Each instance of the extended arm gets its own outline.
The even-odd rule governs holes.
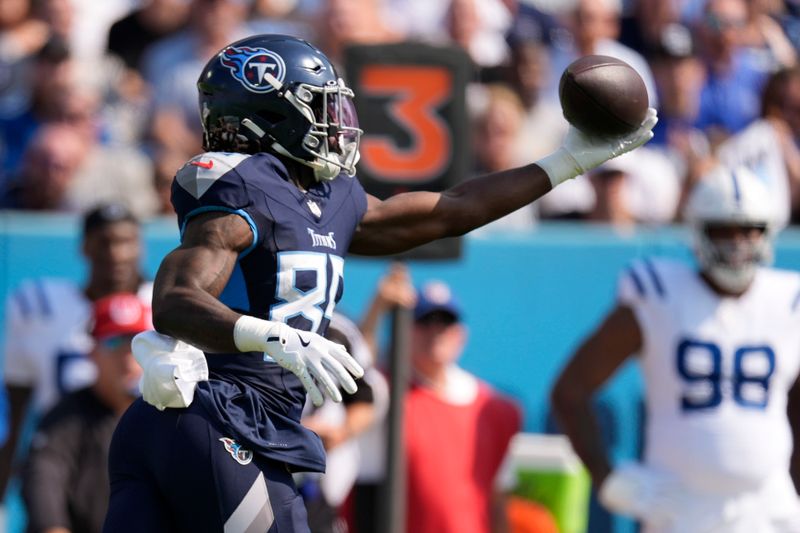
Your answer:
[[[641,331],[633,311],[628,306],[617,306],[606,318],[602,325],[582,344],[559,376],[551,394],[553,408],[563,430],[570,440],[573,447],[588,469],[596,485],[600,486],[611,470],[606,451],[603,446],[592,406],[592,399],[595,393],[626,359],[641,348],[642,340]]]
[[[587,136],[572,127],[560,150],[533,164],[486,175],[467,181],[440,193],[423,191],[400,194],[383,201],[370,197],[367,211],[350,246],[350,252],[367,255],[382,255],[400,252],[439,238],[460,235],[493,221],[534,201],[562,182],[581,174],[611,158],[631,150],[643,144],[653,136],[651,131],[658,119],[652,109],[639,129],[623,137],[607,139]]]

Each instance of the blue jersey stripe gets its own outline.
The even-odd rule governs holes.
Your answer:
[[[646,294],[645,288],[642,281],[632,266],[627,269],[640,297],[644,297]]]
[[[43,284],[40,280],[35,282],[35,288],[36,296],[40,306],[42,315],[48,317],[52,315],[52,309],[45,289]]]
[[[735,169],[731,174],[733,185],[734,199],[737,205],[739,205],[741,201],[741,194],[738,180]]]
[[[663,298],[665,295],[665,289],[655,268],[651,261],[645,258],[644,262],[646,269],[659,296]]]
[[[796,295],[793,301],[791,308],[792,312],[796,311],[798,307],[800,304],[800,290],[799,290]]]
[[[256,225],[251,216],[245,211],[241,209],[233,209],[221,206],[203,206],[189,212],[185,217],[180,229],[180,235],[182,240],[187,223],[195,216],[203,213],[219,211],[238,215],[245,219],[253,233],[253,240],[250,246],[239,255],[240,259],[244,257],[252,251],[256,247],[258,240],[258,230]]]
[[[27,319],[31,318],[31,315],[33,310],[31,304],[25,296],[23,290],[17,290],[13,296],[13,298],[17,305],[23,318]]]

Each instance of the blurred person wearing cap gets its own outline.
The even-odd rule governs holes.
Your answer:
[[[96,368],[96,379],[92,385],[65,395],[43,417],[32,440],[31,449],[22,473],[22,491],[27,510],[29,533],[100,533],[109,499],[109,481],[107,467],[109,445],[119,417],[138,395],[138,384],[142,372],[131,351],[131,342],[134,335],[152,328],[150,308],[134,293],[116,293],[97,300],[93,307],[91,335],[94,344],[88,356]]]
[[[762,182],[743,166],[731,171],[721,166],[702,178],[692,191],[684,213],[691,230],[697,267],[675,260],[645,257],[632,263],[619,274],[616,304],[595,330],[588,335],[561,372],[551,393],[552,406],[562,429],[591,474],[602,505],[613,512],[640,520],[648,533],[787,533],[800,531],[800,502],[796,487],[800,481],[800,453],[794,443],[800,442],[800,385],[800,274],[769,267],[776,229],[771,201]],[[592,402],[605,383],[632,357],[637,357],[644,378],[646,411],[645,448],[642,461],[611,463]]]
[[[511,438],[520,430],[521,412],[516,404],[470,373],[458,366],[457,362],[466,345],[467,332],[460,303],[446,284],[440,281],[431,281],[424,284],[417,292],[411,341],[411,359],[412,381],[406,396],[405,411],[405,445],[407,456],[407,532],[412,533],[485,533],[502,530],[505,520],[505,501],[502,493],[511,487],[501,487],[498,474],[507,452]]]
[[[4,379],[10,407],[10,436],[0,452],[0,493],[4,492],[10,476],[15,455],[24,456],[18,448],[25,448],[28,442],[21,442],[22,427],[29,415],[39,416],[53,405],[61,395],[91,384],[96,374],[94,364],[86,356],[93,344],[88,332],[92,314],[92,303],[112,293],[135,292],[148,307],[152,297],[152,283],[144,278],[140,271],[141,245],[139,223],[130,211],[118,204],[102,204],[85,213],[82,222],[81,251],[86,260],[88,269],[86,281],[81,285],[69,279],[41,278],[26,280],[9,295],[6,304],[6,329],[4,351]]]
[[[506,531],[506,507],[507,477],[500,472],[512,436],[520,430],[521,413],[517,404],[495,391],[486,383],[458,366],[457,362],[466,344],[467,333],[460,304],[446,283],[432,280],[416,290],[406,265],[396,262],[382,278],[361,323],[361,329],[367,342],[377,347],[377,332],[382,319],[394,306],[412,310],[414,319],[410,347],[411,381],[405,402],[405,442],[407,469],[407,532],[412,533],[482,533]],[[377,505],[380,484],[385,474],[383,465],[365,473],[354,494],[356,532],[379,532],[372,507]],[[385,428],[373,437],[371,452],[383,457],[386,442]]]

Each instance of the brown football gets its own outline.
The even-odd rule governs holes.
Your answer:
[[[619,135],[635,130],[644,119],[649,105],[647,90],[641,77],[632,67],[623,61],[612,57],[599,55],[590,55],[579,58],[567,67],[560,78],[559,95],[564,117],[574,126],[584,132],[597,135]]]

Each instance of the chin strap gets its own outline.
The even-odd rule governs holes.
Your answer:
[[[335,179],[342,171],[341,167],[331,162],[318,159],[311,161],[304,160],[295,156],[290,153],[282,146],[276,142],[271,145],[272,150],[283,156],[287,157],[299,163],[312,168],[314,172],[314,176],[317,181],[329,181]]]

